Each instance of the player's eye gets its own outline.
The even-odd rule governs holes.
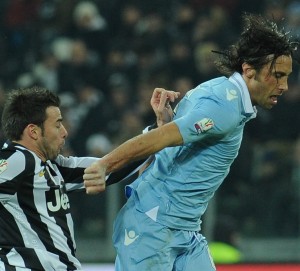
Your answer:
[[[281,73],[275,73],[274,77],[277,79],[279,79],[283,77],[285,75]]]

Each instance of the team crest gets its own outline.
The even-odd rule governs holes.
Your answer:
[[[4,172],[7,168],[8,163],[7,160],[2,159],[1,161],[0,159],[0,174]]]
[[[213,120],[208,118],[205,118],[201,120],[194,124],[194,126],[198,134],[205,132],[212,128],[214,125]]]

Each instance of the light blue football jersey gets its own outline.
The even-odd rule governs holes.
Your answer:
[[[229,172],[230,166],[238,154],[242,139],[244,126],[246,122],[256,116],[256,109],[252,105],[247,87],[240,73],[236,73],[229,78],[221,77],[206,82],[189,91],[178,104],[174,111],[175,115],[173,120],[178,127],[184,142],[182,146],[165,148],[156,154],[154,162],[150,165],[136,181],[126,188],[134,198],[136,207],[140,211],[145,213],[155,221],[171,228],[192,231],[200,230],[201,218],[207,207],[208,203]]]

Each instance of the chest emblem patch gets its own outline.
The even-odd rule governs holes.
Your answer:
[[[42,169],[39,173],[39,177],[43,177],[45,175],[45,171],[43,170]]]
[[[234,99],[238,98],[237,91],[233,89],[231,90],[226,89],[226,97],[228,101],[234,100]]]
[[[207,131],[213,127],[214,125],[214,123],[212,119],[208,118],[204,118],[202,119],[196,123],[194,125],[195,128],[197,133],[199,134]]]

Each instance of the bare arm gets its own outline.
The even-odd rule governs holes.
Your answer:
[[[99,160],[86,169],[83,177],[87,194],[93,194],[105,190],[105,176],[111,172],[120,169],[131,161],[137,160],[146,157],[159,151],[166,147],[170,147],[180,145],[184,142],[179,131],[175,123],[172,122],[165,125],[150,131],[150,132],[135,137],[127,141]]]
[[[119,169],[131,161],[132,161],[144,158],[161,150],[166,147],[170,147],[180,145],[183,143],[182,138],[176,125],[172,122],[165,125],[150,131],[145,134],[139,135],[127,141],[105,156],[99,161],[102,165],[106,167],[107,173],[109,173],[118,169]]]
[[[133,161],[148,157],[166,147],[181,145],[183,142],[181,135],[175,123],[171,122],[164,125],[163,124],[171,120],[172,114],[172,109],[169,104],[169,101],[173,102],[179,95],[179,93],[164,90],[164,89],[157,88],[155,89],[151,99],[151,105],[156,115],[157,119],[158,128],[152,130],[147,133],[137,136],[127,141],[99,160],[86,169],[83,177],[85,184],[87,193],[97,193],[105,189],[105,176],[110,173],[122,168]]]

